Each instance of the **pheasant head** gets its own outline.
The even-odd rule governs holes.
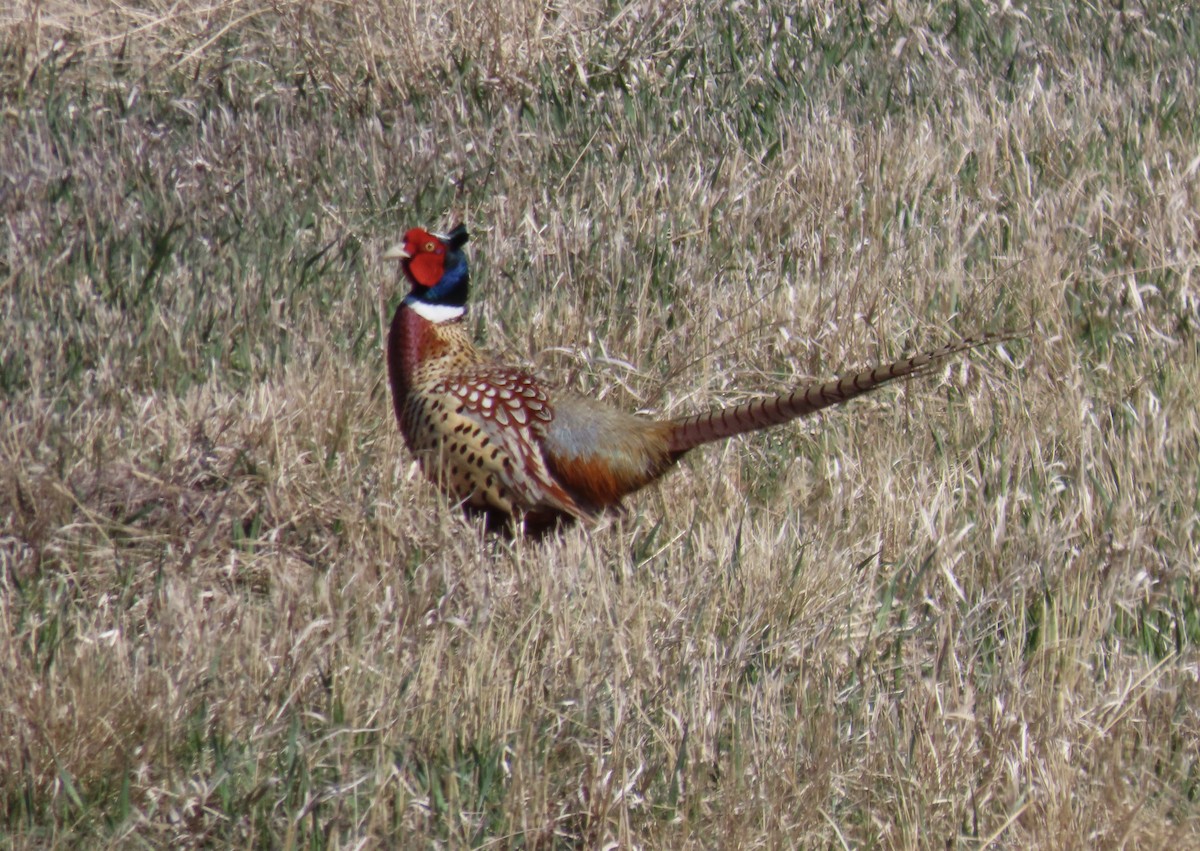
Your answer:
[[[401,242],[382,254],[384,259],[399,260],[402,269],[412,288],[407,299],[423,304],[456,309],[461,313],[466,304],[469,288],[469,275],[467,259],[463,248],[469,237],[465,225],[459,224],[446,235],[430,233],[419,228],[409,229]]]

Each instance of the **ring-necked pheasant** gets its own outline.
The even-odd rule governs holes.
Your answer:
[[[463,324],[470,281],[464,247],[469,235],[461,224],[444,236],[413,228],[382,258],[398,260],[412,289],[395,312],[389,332],[387,362],[395,413],[404,437],[426,475],[471,513],[484,513],[492,530],[523,522],[526,533],[541,533],[563,521],[591,518],[664,474],[689,450],[706,443],[773,426],[869,392],[890,381],[919,373],[937,362],[982,343],[1008,338],[994,335],[950,345],[837,379],[689,417],[659,421],[619,411],[596,401],[552,388],[524,370],[487,360],[473,345]]]

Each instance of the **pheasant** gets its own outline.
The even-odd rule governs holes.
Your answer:
[[[397,261],[412,289],[394,312],[387,343],[387,364],[395,415],[404,438],[426,475],[471,514],[483,514],[491,531],[519,529],[536,536],[567,522],[592,520],[629,494],[662,477],[686,452],[703,444],[774,426],[867,393],[889,382],[923,372],[936,363],[978,345],[1008,338],[991,335],[950,345],[836,379],[696,415],[668,420],[656,420],[619,411],[602,403],[550,387],[529,372],[486,359],[474,346],[464,326],[469,285],[465,226],[460,224],[444,236],[413,228],[382,258]]]

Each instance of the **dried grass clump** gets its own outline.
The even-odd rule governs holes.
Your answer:
[[[583,58],[591,44],[616,36],[637,34],[631,47],[646,41],[670,14],[669,8],[632,7],[606,22],[602,5],[591,3],[551,4],[504,0],[455,4],[379,3],[150,2],[133,5],[49,1],[14,5],[0,17],[0,28],[10,49],[7,65],[11,81],[18,85],[43,73],[74,67],[84,75],[107,63],[117,75],[150,80],[213,72],[214,66],[226,65],[275,69],[342,98],[355,98],[359,89],[379,87],[395,96],[411,91],[435,91],[465,73],[479,84],[533,89],[542,63],[583,71]]]

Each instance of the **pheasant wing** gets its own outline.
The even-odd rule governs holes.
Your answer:
[[[472,429],[472,448],[465,461],[476,468],[475,487],[490,505],[503,511],[529,512],[548,509],[587,519],[595,512],[582,506],[561,486],[547,466],[540,447],[548,425],[555,416],[546,394],[535,378],[524,372],[500,367],[482,366],[464,371],[452,380],[443,381],[434,391],[446,395],[452,404],[451,410],[468,425],[462,430]]]

